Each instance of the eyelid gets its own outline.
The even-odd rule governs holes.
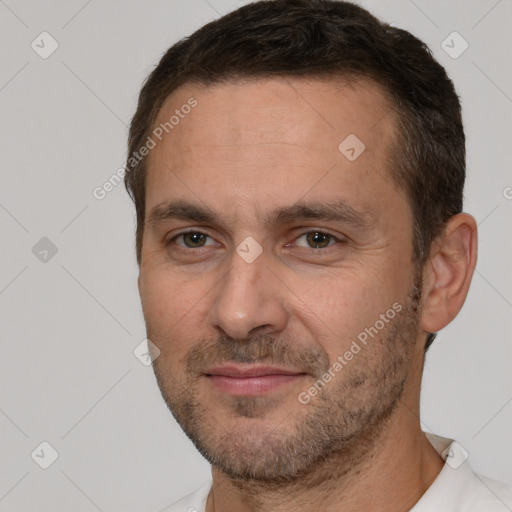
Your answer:
[[[318,228],[310,228],[304,231],[301,231],[294,237],[293,242],[304,236],[305,236],[311,233],[319,233],[327,235],[333,239],[335,243],[332,243],[323,248],[311,248],[296,246],[305,249],[310,249],[318,251],[320,250],[324,250],[337,244],[348,243],[348,237],[336,235],[327,230]],[[189,233],[202,234],[209,238],[218,244],[217,240],[216,240],[202,228],[189,228],[172,235],[172,237],[165,241],[165,246],[167,246],[174,242],[179,237]],[[176,244],[178,247],[182,247],[188,250],[194,249],[194,248],[189,248]],[[292,243],[287,243],[284,247],[289,247]],[[195,248],[196,249],[203,249],[205,246]],[[208,245],[214,245],[213,243]]]
[[[209,238],[218,243],[211,235],[204,231],[200,229],[189,228],[174,234],[170,238],[165,241],[165,246],[168,246],[181,236],[185,235],[189,233],[200,234],[204,235]],[[176,244],[179,247],[185,248],[189,250],[194,248],[187,248],[184,246]],[[204,247],[204,246],[196,248],[196,249],[200,249]],[[214,244],[209,244],[212,245]]]
[[[324,250],[324,251],[333,246],[339,244],[343,244],[348,242],[348,238],[343,236],[336,235],[325,229],[313,228],[314,229],[309,229],[305,231],[300,232],[294,238],[294,242],[298,240],[298,239],[311,233],[320,233],[328,236],[332,238],[334,242],[330,244],[323,248],[319,248],[296,246],[305,249],[309,249],[317,251]],[[291,244],[286,244],[286,248]]]

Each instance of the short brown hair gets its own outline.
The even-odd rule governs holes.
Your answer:
[[[128,160],[125,177],[125,185],[136,206],[137,220],[136,245],[137,260],[140,266],[145,215],[146,157],[135,163],[129,156],[143,146],[153,129],[159,111],[165,99],[179,87],[187,83],[210,85],[229,80],[262,77],[328,77],[345,76],[369,78],[380,84],[389,95],[395,114],[396,135],[391,150],[390,174],[398,186],[404,190],[413,212],[413,260],[421,265],[426,261],[432,241],[440,234],[448,218],[462,211],[465,170],[465,141],[459,100],[453,86],[444,69],[433,57],[426,45],[408,32],[380,21],[363,8],[349,2],[334,0],[260,0],[244,6],[208,24],[170,48],[146,80],[141,91],[137,109],[130,126]]]

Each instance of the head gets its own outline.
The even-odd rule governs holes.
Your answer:
[[[130,130],[126,183],[137,210],[136,252],[140,269],[139,284],[148,337],[162,352],[153,363],[160,389],[174,416],[207,459],[233,477],[272,481],[295,478],[364,437],[375,436],[406,400],[417,399],[424,353],[435,333],[457,315],[467,293],[476,256],[475,224],[471,217],[461,213],[465,168],[465,146],[459,101],[449,78],[423,43],[409,33],[380,22],[365,10],[348,2],[321,0],[271,0],[252,3],[207,25],[169,49],[144,84]],[[282,373],[273,377],[244,380],[226,374],[261,369],[264,365]]]

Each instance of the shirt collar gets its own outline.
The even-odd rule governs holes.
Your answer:
[[[440,473],[425,493],[411,510],[410,512],[430,512],[433,510],[457,510],[466,485],[472,474],[471,468],[467,460],[468,453],[460,444],[453,440],[425,432],[426,437],[438,453],[446,461]]]

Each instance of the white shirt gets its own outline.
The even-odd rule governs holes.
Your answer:
[[[410,512],[512,512],[512,487],[506,485],[473,472],[467,460],[467,453],[462,446],[455,441],[431,434],[425,433],[428,439],[440,455],[446,461],[441,471],[432,484]],[[205,512],[206,501],[212,484],[211,479],[195,492],[160,511],[161,512]]]

